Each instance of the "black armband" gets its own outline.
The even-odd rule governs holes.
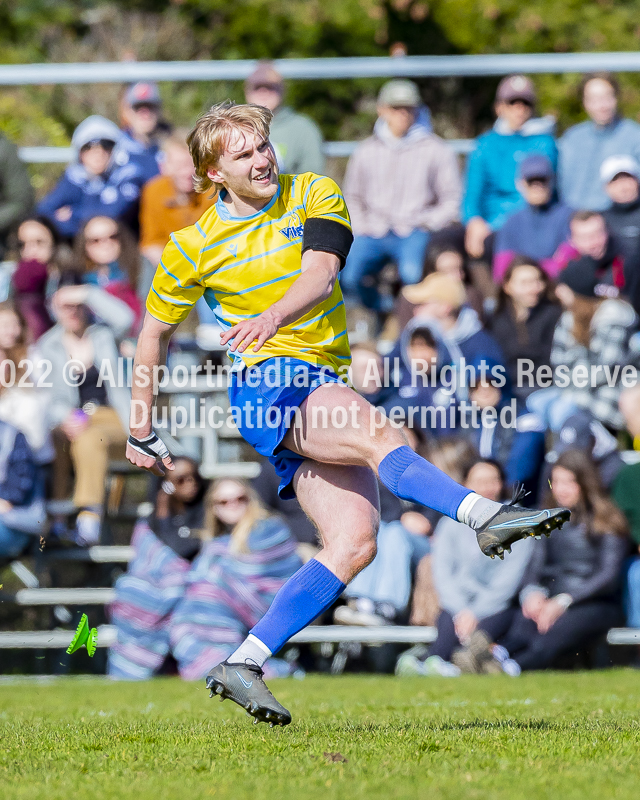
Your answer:
[[[352,233],[347,226],[331,219],[310,217],[304,224],[302,253],[309,249],[317,251],[332,253],[340,259],[340,269],[344,266],[354,238]]]

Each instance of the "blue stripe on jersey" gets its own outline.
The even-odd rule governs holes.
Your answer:
[[[232,324],[222,316],[222,309],[215,295],[211,289],[207,288],[203,294],[205,301],[212,311],[221,327],[226,330],[230,328]]]
[[[197,266],[195,262],[187,254],[177,241],[174,234],[172,232],[170,235],[171,240],[177,248],[183,257],[192,265],[195,270],[197,270]]]
[[[321,342],[315,343],[313,347],[301,349],[301,352],[307,352],[313,349],[331,344],[346,335],[348,332],[345,328],[345,330],[338,334],[333,337]]]
[[[301,268],[290,273],[283,275],[260,284],[258,284],[236,292],[230,292],[222,290],[211,289],[214,293],[227,296],[237,296],[245,294],[291,277],[301,273]]]
[[[306,207],[306,203],[311,189],[314,183],[321,179],[321,177],[316,177],[318,178],[313,179],[307,188],[303,201],[303,206]]]
[[[174,274],[170,272],[161,259],[160,261],[160,265],[164,270],[166,274],[173,278],[176,282],[178,287],[182,288],[186,288],[185,287],[178,278]]]
[[[271,255],[284,249],[286,249],[299,243],[298,239],[293,241],[288,242],[276,248],[238,261],[234,261],[225,267],[215,269],[208,273],[206,273],[200,278],[203,280],[214,274],[220,274],[233,268]]]
[[[202,248],[199,253],[203,253],[222,245],[239,237],[260,229],[266,227],[279,223],[289,214],[295,211],[302,209],[303,205],[299,205],[286,212],[278,218],[262,222],[247,229],[215,242]]]
[[[194,303],[188,302],[183,302],[171,297],[161,294],[151,285],[151,290],[162,300],[171,304],[188,307],[192,307]]]
[[[200,225],[199,222],[196,222],[195,225],[196,230],[206,239],[206,234]]]
[[[305,326],[317,321],[328,315],[332,312],[337,308],[343,305],[345,301],[341,300],[330,309],[304,322],[294,326],[293,326],[288,329],[293,331],[303,329]]]
[[[351,230],[351,226],[348,219],[344,217],[337,214],[325,212],[321,214],[319,218],[332,218],[337,220],[344,224],[348,228]]]

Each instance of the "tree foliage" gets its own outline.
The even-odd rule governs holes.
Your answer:
[[[0,0],[0,61],[4,63],[109,61],[122,59],[167,60],[357,56],[387,55],[393,42],[402,42],[410,55],[427,54],[597,51],[637,49],[640,27],[640,0],[528,0],[369,0],[115,0]],[[99,86],[19,87],[0,90],[0,128],[22,144],[66,144],[75,126],[89,113],[101,113],[116,119],[120,86],[106,84]],[[290,81],[287,100],[317,118],[328,138],[359,138],[369,131],[375,115],[375,96],[381,80]],[[436,130],[447,137],[475,135],[490,124],[497,78],[472,79],[419,80],[423,95],[433,111]],[[175,122],[188,125],[201,110],[220,98],[242,99],[242,86],[238,83],[162,84],[161,89],[168,118]],[[543,112],[556,114],[563,128],[581,118],[582,112],[574,90],[579,76],[535,76]],[[622,75],[623,109],[632,116],[640,114],[640,81],[636,75]]]

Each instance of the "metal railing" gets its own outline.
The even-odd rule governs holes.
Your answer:
[[[337,79],[411,77],[498,76],[516,72],[529,73],[576,73],[603,70],[618,72],[640,72],[640,52],[596,52],[592,53],[560,53],[430,56],[279,59],[273,63],[285,79]],[[0,85],[28,85],[126,83],[144,80],[163,81],[184,81],[243,80],[256,68],[257,60],[214,60],[208,61],[63,63],[12,65],[0,65]]]
[[[56,163],[68,163],[72,157],[72,149],[67,147],[40,146],[42,147],[19,147],[19,155],[22,162],[33,164]],[[323,151],[326,156],[332,158],[349,157],[353,152],[359,143],[358,141],[333,141],[324,143]],[[475,140],[469,140],[460,139],[446,141],[457,154],[466,155],[475,148]]]
[[[640,72],[640,52],[607,52],[603,53],[554,53],[479,55],[279,59],[273,62],[285,79],[336,79],[405,77],[498,76],[516,72],[529,73],[561,73],[606,70],[616,72]],[[255,68],[258,62],[254,60],[213,60],[209,61],[135,62],[56,63],[46,64],[0,65],[0,86],[68,84],[127,83],[143,80],[180,82],[185,81],[236,81],[245,79]],[[67,163],[71,157],[71,148],[41,147],[20,147],[20,158],[27,163]],[[325,154],[329,157],[349,157],[358,142],[325,142]],[[456,153],[466,155],[474,149],[474,140],[450,140],[450,144]]]

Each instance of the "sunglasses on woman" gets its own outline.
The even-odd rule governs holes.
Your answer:
[[[223,507],[229,505],[242,504],[246,504],[249,502],[249,498],[245,495],[244,495],[233,498],[214,500],[213,503],[216,506],[221,506]]]
[[[105,243],[112,241],[119,241],[119,234],[116,232],[110,235],[101,237],[89,238],[86,239],[86,245],[93,246],[98,244]]]

